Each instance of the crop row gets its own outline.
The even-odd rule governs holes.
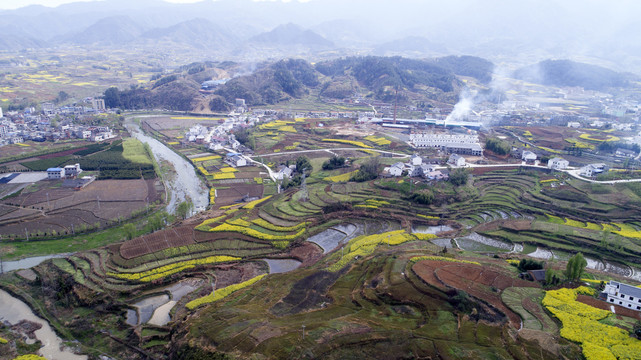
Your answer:
[[[217,217],[205,220],[200,224],[195,227],[196,230],[203,231],[207,231],[209,230],[209,226],[208,225],[219,221],[226,217],[226,215],[222,215]]]
[[[241,260],[241,258],[228,256],[209,256],[209,257],[198,259],[188,260],[166,265],[146,271],[135,273],[122,273],[107,272],[107,275],[110,276],[126,280],[135,280],[143,282],[149,282],[196,266],[197,265],[211,264]]]
[[[196,158],[190,159],[192,163],[198,162],[202,162],[212,160],[220,159],[222,157],[218,155],[211,155],[213,156],[208,156]]]
[[[357,170],[350,172],[338,175],[337,175],[326,177],[323,180],[327,181],[336,182],[336,183],[341,182],[348,182],[351,178],[354,175],[359,171]]]
[[[243,206],[244,209],[252,209],[256,206],[265,201],[266,201],[272,197],[272,195],[270,195],[270,196],[252,201]]]
[[[332,142],[348,144],[364,148],[372,148],[371,146],[367,145],[360,141],[356,141],[341,139],[322,139],[323,142]]]
[[[424,260],[441,261],[442,261],[461,263],[477,265],[480,265],[480,263],[474,261],[462,260],[453,258],[438,256],[415,256],[417,257],[413,257],[409,260],[412,262],[416,262]]]
[[[257,282],[267,275],[263,274],[241,283],[231,285],[224,288],[218,289],[211,294],[191,301],[186,304],[186,307],[191,310],[199,306],[217,301],[235,292],[251,285]]]
[[[382,244],[395,245],[399,245],[408,241],[419,240],[415,235],[406,233],[404,230],[398,230],[377,234],[365,236],[360,236],[352,239],[346,247],[348,252],[332,265],[328,267],[329,271],[335,272],[341,269],[353,259],[357,257],[366,256],[374,252],[377,246]]]
[[[305,227],[307,223],[303,222],[302,222],[296,225],[290,226],[281,226],[273,224],[261,218],[257,218],[257,219],[252,220],[252,223],[269,230],[275,231],[288,232],[295,231]]]
[[[383,137],[377,137],[373,135],[369,135],[371,136],[366,136],[364,139],[374,143],[380,146],[390,145],[391,143],[391,141]]]
[[[258,239],[269,241],[286,241],[293,240],[301,236],[305,232],[305,228],[300,229],[299,231],[294,234],[273,235],[262,232],[252,228],[224,223],[216,227],[209,230],[211,232],[235,232],[239,233]]]

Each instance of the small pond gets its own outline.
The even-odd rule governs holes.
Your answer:
[[[302,264],[300,261],[293,259],[260,259],[267,263],[269,267],[269,273],[284,273],[295,270]]]

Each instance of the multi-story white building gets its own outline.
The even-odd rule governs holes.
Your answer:
[[[605,288],[601,294],[605,297],[607,302],[632,309],[637,311],[641,311],[641,288],[614,281],[611,281],[605,285]]]
[[[566,169],[569,165],[569,161],[559,157],[555,157],[553,158],[548,160],[548,165],[547,163],[548,168],[558,170]]]
[[[77,163],[73,165],[66,165],[64,168],[64,175],[62,176],[69,177],[76,177],[83,171],[80,167],[79,163]]]
[[[478,135],[454,134],[421,133],[410,134],[410,141],[417,147],[436,147],[443,148],[449,144],[478,144],[479,140]]]
[[[48,168],[47,171],[47,175],[49,180],[57,180],[61,179],[65,177],[65,170],[62,168]]]

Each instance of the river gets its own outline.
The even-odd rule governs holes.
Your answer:
[[[191,199],[194,206],[194,212],[199,212],[205,210],[209,204],[209,190],[199,177],[198,177],[192,164],[174,152],[159,141],[143,133],[138,124],[134,122],[134,118],[153,117],[149,115],[144,116],[129,116],[125,118],[124,124],[133,137],[149,145],[158,163],[162,160],[171,163],[175,171],[175,176],[167,181],[166,184],[171,194],[171,198],[167,206],[167,212],[174,213],[177,205],[186,199]]]
[[[82,355],[77,355],[65,349],[60,350],[62,341],[55,333],[50,326],[48,322],[36,316],[29,307],[25,303],[18,299],[13,297],[8,293],[0,289],[0,321],[6,321],[13,325],[23,320],[25,320],[39,324],[43,326],[34,332],[37,339],[41,341],[43,347],[38,350],[39,354],[48,359],[82,360],[86,360],[88,356]]]

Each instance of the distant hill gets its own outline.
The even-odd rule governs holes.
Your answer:
[[[234,43],[238,41],[237,37],[224,30],[215,24],[205,19],[199,18],[191,20],[185,21],[169,27],[152,29],[142,34],[142,37],[147,39],[172,41],[178,43],[190,45],[197,48],[216,47],[225,47],[234,46]]]
[[[0,28],[0,33],[7,34],[12,34],[9,36],[0,36],[0,49],[7,50],[19,50],[27,48],[39,48],[46,47],[47,43],[45,41],[39,40],[28,35],[12,29]]]
[[[102,19],[78,33],[70,34],[62,37],[62,41],[83,45],[93,44],[114,45],[126,44],[135,40],[143,33],[144,28],[127,16],[114,16]]]
[[[139,87],[120,90],[114,87],[107,89],[104,94],[105,104],[109,107],[125,109],[144,109],[159,108],[183,111],[191,111],[200,103],[205,100],[207,96],[199,92],[202,81],[211,79],[217,72],[227,67],[233,67],[237,64],[206,62],[202,63],[194,63],[180,67],[171,74],[154,78],[150,87]]]
[[[310,30],[306,30],[295,24],[289,23],[290,24],[281,25],[268,32],[261,33],[250,38],[249,42],[257,44],[263,44],[285,46],[298,45],[302,45],[310,47],[332,47],[334,44],[320,35]]]
[[[447,102],[456,101],[458,92],[463,85],[456,75],[477,76],[482,79],[491,78],[493,64],[483,59],[468,57],[454,57],[420,60],[397,57],[351,57],[320,62],[314,65],[302,59],[289,59],[260,65],[249,73],[240,64],[232,63],[198,62],[180,67],[170,74],[156,76],[149,87],[123,90],[112,88],[105,93],[106,106],[126,109],[161,108],[186,111],[196,110],[219,110],[231,108],[236,98],[243,98],[249,106],[272,104],[303,97],[311,93],[334,99],[345,99],[357,95],[388,102],[397,100],[401,103],[414,102]],[[212,91],[200,91],[201,83],[223,74],[238,74]]]
[[[442,54],[447,52],[447,48],[442,44],[434,42],[426,38],[418,36],[409,36],[404,38],[391,41],[376,46],[373,51],[373,54],[378,55],[384,55],[413,54],[421,55],[438,53]]]
[[[351,57],[325,61],[312,65],[302,60],[286,60],[264,67],[250,75],[234,78],[219,88],[215,93],[232,103],[235,98],[244,98],[249,105],[270,104],[302,96],[315,88],[321,96],[338,99],[344,99],[352,96],[356,93],[361,93],[379,100],[392,101],[396,98],[396,89],[403,91],[398,100],[402,102],[411,98],[429,100],[441,99],[447,101],[451,99],[462,85],[455,75],[477,76],[484,81],[491,78],[493,64],[483,59],[468,57],[455,57],[430,60],[417,60],[398,57],[369,57]]]
[[[274,104],[292,97],[299,97],[307,93],[309,87],[319,86],[318,75],[314,68],[306,61],[298,59],[290,59],[280,61],[256,71],[253,74],[237,77],[229,81],[217,90],[216,94],[224,98],[231,103],[237,98],[244,98],[249,105],[262,104]]]
[[[578,86],[592,90],[604,90],[614,87],[626,87],[630,85],[629,81],[631,76],[624,74],[599,66],[576,62],[568,60],[546,60],[536,64],[524,67],[519,69],[514,72],[514,77],[526,81],[545,85],[560,86]]]
[[[434,60],[435,64],[451,71],[458,75],[474,77],[483,83],[488,83],[492,80],[492,76],[494,69],[494,64],[491,62],[485,59],[473,56],[446,56]]]

